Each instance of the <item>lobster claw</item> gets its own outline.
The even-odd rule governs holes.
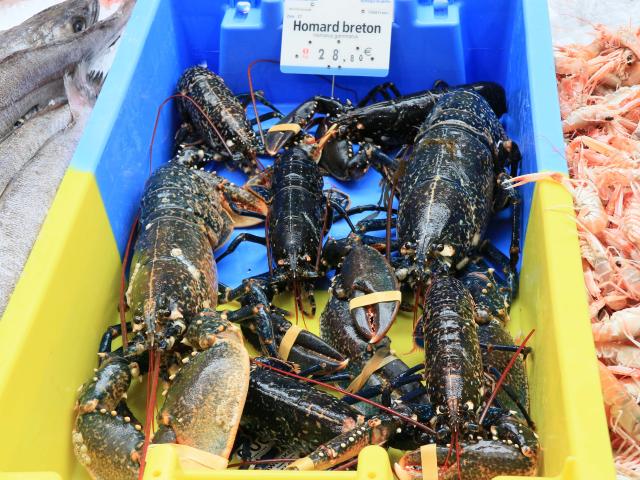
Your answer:
[[[340,371],[345,369],[349,362],[342,354],[328,344],[318,336],[306,330],[300,330],[287,356],[287,360],[296,364],[303,370],[307,370],[312,368],[318,371],[313,372],[318,375],[325,375]],[[274,326],[275,337],[278,345],[282,345],[282,342],[292,325],[288,320],[277,314],[272,314],[272,319]]]
[[[375,344],[384,338],[393,324],[397,315],[399,308],[399,301],[386,301],[355,308],[350,311],[356,328],[360,335],[367,340],[371,344]],[[357,294],[352,298],[356,299],[364,294],[361,292],[354,292]]]
[[[471,472],[475,473],[473,478],[477,480],[489,480],[497,476],[531,476],[536,474],[537,457],[534,453],[526,448],[496,440],[481,440],[476,443],[461,443],[460,466],[463,479]],[[418,449],[407,453],[394,465],[394,471],[399,480],[418,480],[423,478],[422,451]],[[438,478],[451,480],[459,478],[458,465],[454,460],[445,467],[450,448],[445,446],[436,446]]]
[[[329,139],[324,145],[318,165],[330,175],[335,178],[342,181],[350,181],[359,179],[366,173],[369,167],[369,162],[366,155],[366,151],[362,148],[355,154],[351,141],[343,137]],[[320,137],[324,136],[328,130],[328,124],[324,121],[318,128],[316,133]]]
[[[317,96],[304,102],[283,118],[269,130],[265,136],[264,146],[267,153],[274,156],[280,149],[288,145],[291,140],[301,131],[307,127],[316,112],[334,114],[344,110],[345,106],[337,100],[329,97]]]
[[[349,308],[357,332],[371,344],[377,343],[385,336],[395,320],[400,307],[400,295],[398,283],[393,270],[383,255],[367,245],[357,244],[351,250],[344,260],[341,272],[341,282],[345,293],[349,293]],[[340,289],[339,282],[335,285]]]

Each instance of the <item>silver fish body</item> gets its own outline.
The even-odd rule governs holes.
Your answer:
[[[4,138],[12,129],[17,120],[35,107],[47,104],[55,96],[56,85],[66,72],[71,69],[82,60],[89,59],[109,46],[116,40],[127,21],[135,0],[125,0],[118,11],[103,21],[96,23],[78,35],[40,47],[19,51],[0,61],[0,139]]]
[[[50,7],[40,12],[14,27],[0,32],[0,59],[4,59],[13,53],[21,50],[39,47],[58,41],[67,39],[85,30],[97,22],[100,9],[99,0],[67,0]]]
[[[68,165],[80,139],[94,103],[95,87],[89,84],[90,80],[86,73],[86,69],[82,63],[76,70],[73,78],[65,76],[65,86],[73,119],[67,126],[49,138],[35,154],[10,181],[0,196],[0,283],[0,317],[1,317],[27,260]]]
[[[0,145],[0,198],[11,181],[22,169],[46,142],[51,137],[67,127],[72,119],[70,110],[67,105],[58,105],[40,112],[11,133]]]

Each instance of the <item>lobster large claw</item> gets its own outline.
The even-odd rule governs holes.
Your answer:
[[[535,476],[537,463],[537,442],[534,448],[505,443],[498,440],[481,440],[475,443],[461,443],[460,468],[461,478],[456,461],[450,461],[448,465],[446,461],[451,449],[445,446],[436,446],[438,480],[456,480],[460,478],[472,480],[489,480],[497,476]],[[421,449],[405,453],[394,466],[394,471],[399,480],[421,480],[423,476],[423,457]]]
[[[316,113],[336,114],[347,108],[339,101],[330,97],[316,96],[298,105],[294,110],[284,117],[268,131],[265,137],[265,149],[268,154],[274,155],[282,148],[286,146],[303,130],[307,127]]]
[[[239,327],[225,320],[216,311],[204,311],[189,327],[186,338],[195,349],[192,355],[185,358],[179,371],[171,377],[166,400],[158,417],[160,427],[154,439],[154,443],[180,443],[225,458],[229,457],[239,424],[249,385],[249,357],[244,345]],[[115,355],[107,358],[97,370],[92,380],[83,385],[76,407],[76,417],[72,440],[76,456],[95,479],[133,480],[137,478],[144,439],[141,426],[128,409],[125,401],[136,364],[120,356]]]
[[[357,332],[370,343],[375,344],[384,338],[394,322],[399,311],[400,299],[399,285],[394,272],[383,255],[370,246],[360,244],[356,244],[345,258],[340,271],[340,278],[333,289],[338,297],[344,295],[348,296],[350,314]]]
[[[249,386],[249,356],[244,346],[242,334],[238,326],[221,318],[219,313],[212,311],[205,311],[199,319],[192,323],[186,333],[186,338],[198,351],[188,359],[174,377],[168,391],[166,399],[158,417],[160,424],[170,429],[175,436],[175,443],[185,444],[225,458],[230,456]]]

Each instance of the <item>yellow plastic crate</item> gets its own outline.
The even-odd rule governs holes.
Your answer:
[[[262,12],[262,24],[250,15],[245,31],[234,27],[234,9],[221,1],[139,0],[114,65],[71,166],[64,179],[20,281],[0,323],[0,408],[3,431],[0,465],[0,478],[19,479],[88,478],[73,456],[70,437],[76,391],[95,367],[98,341],[107,326],[116,323],[121,254],[147,171],[147,149],[157,105],[171,93],[180,70],[204,57],[240,92],[246,66],[240,46],[228,54],[236,35],[254,35],[270,28],[265,12],[278,8],[279,0],[264,0],[252,12]],[[525,189],[525,203],[529,215],[521,274],[520,294],[512,309],[511,332],[520,338],[534,327],[537,331],[530,343],[534,352],[527,362],[531,391],[531,412],[541,439],[540,475],[567,480],[606,480],[615,478],[589,323],[575,224],[565,212],[571,211],[571,199],[560,186],[542,183],[532,192]],[[525,155],[524,171],[565,168],[557,150],[562,148],[545,3],[541,0],[467,0],[452,2],[443,28],[457,28],[452,55],[463,63],[462,70],[453,71],[451,81],[499,80],[507,89],[510,112],[506,121],[508,131],[519,143]],[[145,478],[208,479],[392,479],[389,458],[379,446],[362,451],[357,472],[307,472],[231,471],[205,473],[182,471],[169,447],[159,446],[150,451]],[[282,89],[283,75],[275,71],[262,71],[259,87],[282,104],[306,99],[304,88],[320,90],[323,81],[296,77]],[[176,119],[167,111],[160,124],[154,165],[166,160]],[[401,355],[411,350],[411,320],[401,316],[391,331],[394,349]],[[396,0],[396,22],[402,29],[408,13],[434,7],[411,0]],[[274,47],[268,41],[251,44],[253,58],[269,57],[261,49]],[[416,351],[405,359],[409,364],[419,361],[421,354]],[[362,92],[373,80],[367,84],[353,79],[353,86]],[[437,70],[424,80],[427,87],[433,75],[447,74]],[[235,266],[237,275],[246,274],[246,267]],[[309,329],[317,331],[317,321],[309,321]],[[504,27],[498,40],[496,25]]]

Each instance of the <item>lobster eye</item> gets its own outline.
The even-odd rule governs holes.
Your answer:
[[[86,25],[86,23],[84,19],[80,17],[79,17],[72,19],[72,28],[74,33],[78,33],[84,30]]]

